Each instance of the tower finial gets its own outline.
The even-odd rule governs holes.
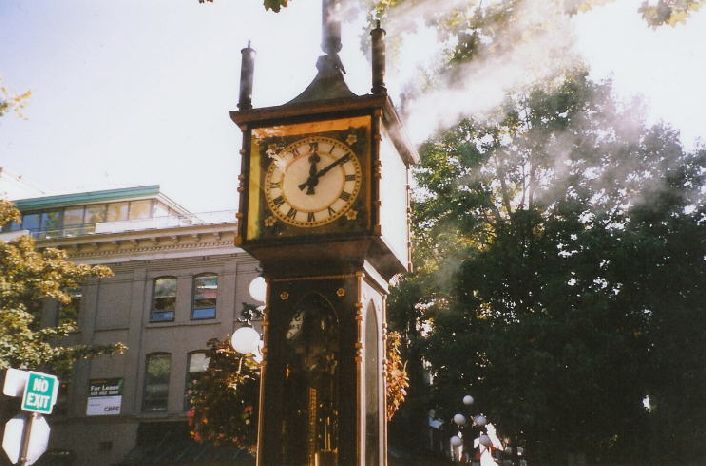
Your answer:
[[[374,94],[386,94],[387,91],[384,83],[385,67],[385,48],[384,37],[386,33],[380,26],[380,20],[376,20],[376,28],[371,31],[372,63],[372,87],[371,92]]]
[[[238,107],[239,110],[248,110],[252,109],[252,94],[253,82],[254,68],[255,50],[250,47],[251,43],[249,39],[247,47],[241,50],[242,57],[241,62],[240,89]]]
[[[341,33],[341,0],[322,0],[322,40],[321,47],[324,53],[328,55],[336,55],[342,50]]]

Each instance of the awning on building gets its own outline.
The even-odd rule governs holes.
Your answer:
[[[148,466],[158,465],[162,466],[183,465],[207,466],[255,465],[255,459],[249,452],[229,446],[216,446],[197,443],[190,438],[188,432],[188,426],[183,422],[152,422],[148,423],[141,423],[138,429],[136,445],[117,466]]]

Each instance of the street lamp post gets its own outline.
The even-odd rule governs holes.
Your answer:
[[[474,440],[473,449],[478,448],[480,452],[480,466],[498,466],[492,455],[492,448],[502,449],[502,445],[496,435],[495,428],[482,413],[469,415],[461,413],[456,413],[453,418],[453,422],[457,425],[458,433],[450,438],[451,454],[454,461],[461,461],[464,454],[470,454],[471,448],[464,448],[464,444],[469,445],[469,436],[474,434],[472,428],[479,428],[479,436]],[[469,409],[475,402],[474,397],[467,394],[462,399],[463,405]]]

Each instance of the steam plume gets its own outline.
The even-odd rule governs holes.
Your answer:
[[[415,143],[420,143],[436,130],[451,126],[464,116],[483,117],[499,105],[508,91],[538,83],[550,84],[554,78],[579,64],[579,57],[571,50],[574,38],[569,17],[560,0],[527,0],[519,3],[512,13],[513,19],[505,26],[495,31],[494,41],[503,47],[492,47],[492,53],[482,52],[491,48],[481,48],[481,53],[468,63],[463,65],[450,77],[435,77],[429,90],[421,89],[419,76],[440,62],[434,63],[434,59],[440,57],[440,49],[453,47],[453,39],[444,40],[437,35],[436,49],[433,54],[419,55],[419,47],[402,44],[400,65],[398,70],[402,75],[402,80],[416,84],[416,96],[408,103],[409,115],[407,126],[411,137]],[[466,7],[466,14],[478,7],[478,3],[458,0],[447,2],[426,0],[402,12],[396,11],[384,25],[392,38],[397,32],[404,42],[426,35],[427,50],[434,49],[428,45],[431,28],[424,27],[417,18],[444,15]],[[486,2],[482,7],[487,8],[495,2]]]

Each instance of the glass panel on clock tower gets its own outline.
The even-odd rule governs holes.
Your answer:
[[[302,300],[290,319],[286,334],[288,353],[285,369],[285,387],[284,391],[285,411],[282,428],[284,464],[292,466],[333,466],[338,464],[339,430],[339,322],[333,307],[320,295],[312,294]]]
[[[380,376],[382,369],[380,364],[379,343],[379,336],[376,307],[371,301],[367,307],[365,318],[365,395],[366,439],[365,466],[380,466],[380,431],[381,427],[380,412]]]

